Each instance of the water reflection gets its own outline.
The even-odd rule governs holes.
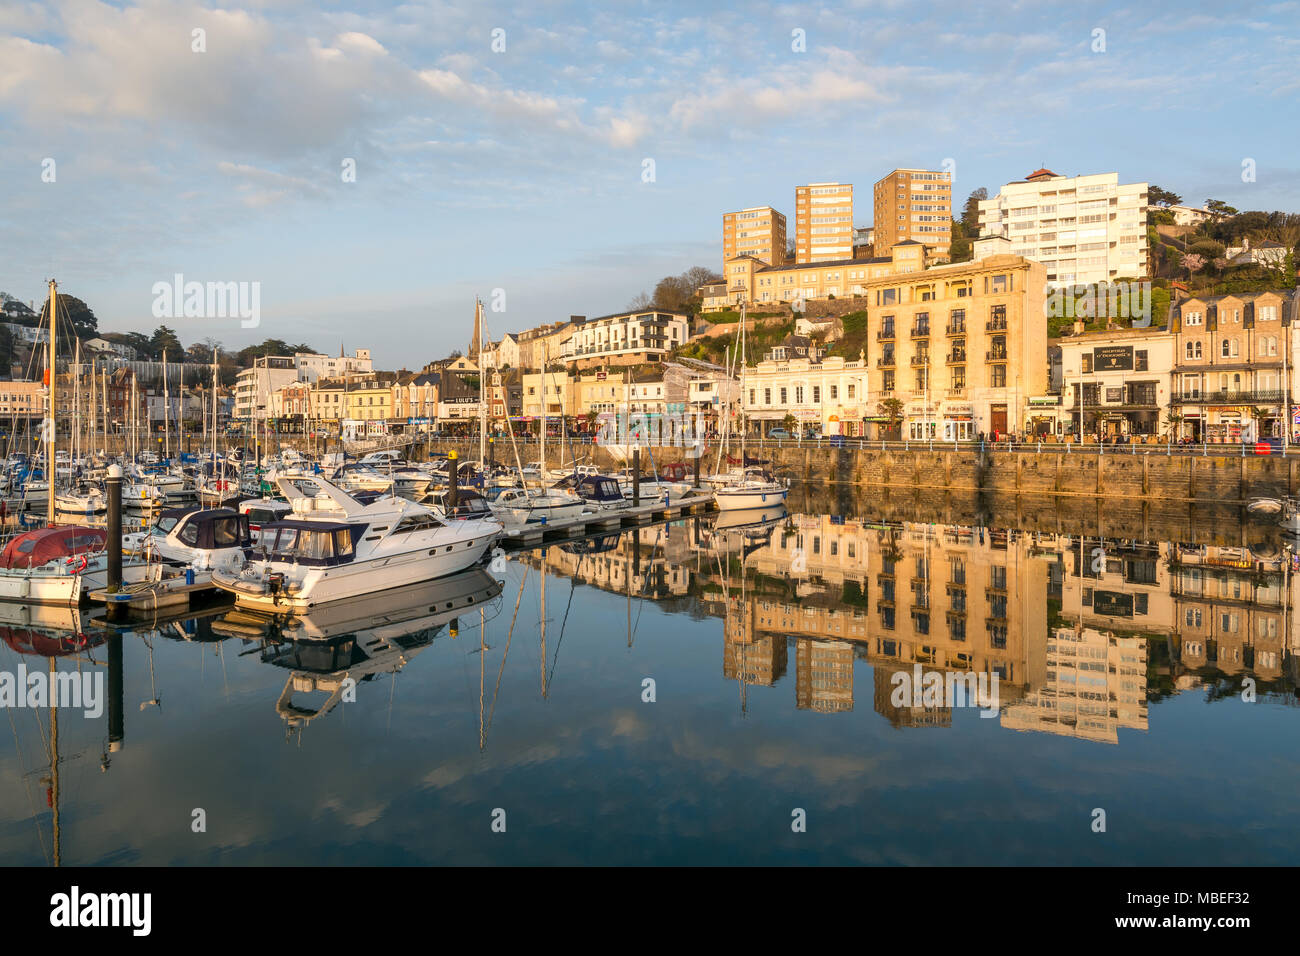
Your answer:
[[[392,590],[355,601],[339,602],[313,611],[310,615],[261,615],[234,608],[212,624],[213,633],[259,643],[261,662],[291,671],[274,708],[290,733],[299,733],[312,721],[330,712],[342,701],[356,702],[359,685],[383,675],[396,675],[447,626],[455,635],[460,615],[479,608],[481,614],[501,592],[503,585],[480,568],[442,579]],[[314,707],[295,702],[295,695],[325,694]]]
[[[691,860],[665,807],[697,787],[730,808],[708,832],[711,845],[760,861],[761,824],[736,817],[734,798],[763,783],[775,804],[875,802],[883,814],[853,824],[855,837],[890,859],[958,860],[923,848],[949,827],[986,826],[993,844],[1011,837],[983,815],[992,791],[1018,814],[1041,812],[1031,801],[1047,759],[1092,808],[1099,781],[1114,779],[1117,793],[1146,792],[1157,764],[1171,800],[1214,817],[1218,783],[1198,776],[1203,761],[1238,772],[1245,761],[1267,781],[1218,810],[1221,824],[1246,802],[1260,814],[1254,857],[1273,859],[1266,834],[1290,809],[1263,795],[1293,790],[1294,766],[1259,762],[1293,727],[1297,675],[1294,552],[1264,526],[1190,524],[1186,536],[1151,541],[1106,534],[1108,521],[1025,521],[1032,529],[910,519],[917,503],[879,503],[858,516],[779,510],[691,519],[519,552],[501,566],[296,615],[261,616],[223,606],[175,620],[152,618],[113,628],[85,611],[0,605],[6,672],[34,662],[52,673],[102,671],[108,712],[94,719],[49,709],[11,710],[12,741],[0,754],[7,817],[0,819],[0,862],[57,862],[65,856],[68,792],[80,827],[72,862],[205,859],[185,829],[133,811],[145,792],[180,820],[199,804],[249,830],[220,836],[230,861],[329,860],[331,834],[364,832],[378,849],[351,862],[499,860],[499,845],[480,843],[467,820],[484,806],[529,806],[540,821],[511,859],[627,861],[627,847],[643,846],[646,860]],[[942,701],[898,696],[899,679],[918,673],[997,675],[1000,697],[994,720]],[[842,862],[869,858],[827,836],[817,859]],[[404,829],[448,813],[457,833]],[[1153,848],[1134,846],[1130,860],[1166,862]],[[1073,859],[1094,860],[1092,848],[1063,841]],[[1191,854],[1205,834],[1184,829],[1181,844]],[[610,838],[587,848],[593,818]],[[659,690],[653,708],[643,694],[647,677]],[[1243,712],[1244,691],[1266,706]],[[402,804],[401,816],[372,808]]]

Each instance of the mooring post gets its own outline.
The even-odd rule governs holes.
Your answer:
[[[115,593],[120,590],[122,582],[122,535],[121,490],[123,471],[120,465],[112,464],[107,468],[106,481],[108,499],[107,536],[107,588],[109,593]]]
[[[636,446],[633,450],[632,464],[633,502],[634,507],[640,507],[640,448]]]
[[[448,452],[448,479],[447,508],[448,514],[455,509],[458,503],[458,479],[459,459],[458,452],[454,449]]]

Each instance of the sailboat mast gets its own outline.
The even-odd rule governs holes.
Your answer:
[[[43,436],[46,442],[47,458],[47,482],[48,522],[51,527],[55,525],[55,468],[56,456],[55,451],[56,419],[56,376],[55,372],[57,313],[57,283],[52,278],[49,282],[49,310],[50,316],[48,357],[49,395],[48,421],[47,434]]]
[[[483,326],[482,303],[476,296],[476,318],[475,325],[478,336],[476,345],[477,349],[476,357],[479,368],[480,396],[480,473],[486,468],[486,451],[487,437],[486,433],[487,419],[487,407],[485,399],[486,384],[483,363]]]
[[[165,446],[164,457],[170,459],[170,402],[167,372],[167,352],[164,348],[162,355],[163,367],[164,415],[163,427]]]

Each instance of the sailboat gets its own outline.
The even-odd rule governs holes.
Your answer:
[[[0,599],[41,604],[77,604],[92,591],[107,586],[108,567],[107,534],[102,530],[79,526],[56,526],[58,506],[54,480],[47,480],[47,513],[50,524],[47,528],[27,532],[10,539],[0,554]],[[47,457],[46,476],[55,476],[57,459],[55,435],[57,378],[56,374],[56,355],[58,302],[56,281],[50,279],[49,288],[48,417],[44,438]],[[138,583],[158,574],[158,569],[134,557],[124,555],[122,562],[123,584]]]
[[[520,476],[520,487],[509,487],[487,490],[488,505],[492,513],[508,528],[529,524],[547,524],[580,516],[588,508],[584,501],[571,495],[530,488],[523,479],[524,468],[520,460],[507,408],[506,421]],[[543,423],[540,432],[539,460],[544,468],[548,417],[545,394],[546,354],[543,342],[542,389]],[[485,432],[487,421],[487,401],[484,389],[486,382],[486,369],[480,369],[480,402],[481,432]],[[478,331],[480,364],[482,353],[482,302],[476,301],[476,328]],[[564,422],[563,395],[561,391],[561,422]]]
[[[747,427],[744,418],[743,397],[746,393],[747,361],[745,350],[746,319],[744,303],[741,305],[738,357],[741,368],[741,386],[737,402],[740,413],[741,451],[741,472],[718,487],[715,493],[715,500],[719,511],[725,511],[772,507],[786,501],[789,489],[783,484],[775,481],[764,471],[748,468],[745,453]]]

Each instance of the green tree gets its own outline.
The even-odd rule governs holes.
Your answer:
[[[172,329],[165,326],[159,326],[149,340],[148,346],[149,356],[156,361],[160,360],[165,349],[167,353],[169,361],[179,358],[183,353],[183,349],[179,340]]]
[[[1153,205],[1167,206],[1170,205],[1182,205],[1182,197],[1174,192],[1166,190],[1156,185],[1149,185],[1148,190],[1148,204]]]
[[[970,193],[964,207],[961,222],[967,236],[977,238],[979,229],[978,218],[978,202],[989,199],[988,190],[984,187],[980,187]]]
[[[951,224],[949,257],[953,263],[969,261],[973,253],[973,248],[960,221],[954,219]]]
[[[901,424],[903,416],[904,403],[899,398],[889,398],[881,400],[878,404],[878,412],[887,419],[887,429],[890,438],[898,439],[901,435]]]
[[[72,331],[77,337],[82,339],[94,337],[97,333],[97,319],[93,312],[85,302],[74,296],[59,292],[58,299],[60,308],[59,325],[62,332],[67,332],[70,324]],[[47,298],[41,309],[40,322],[45,323],[48,319],[49,303]]]
[[[1205,208],[1215,215],[1216,218],[1222,218],[1237,215],[1238,210],[1222,201],[1213,199],[1207,199],[1205,203]]]

